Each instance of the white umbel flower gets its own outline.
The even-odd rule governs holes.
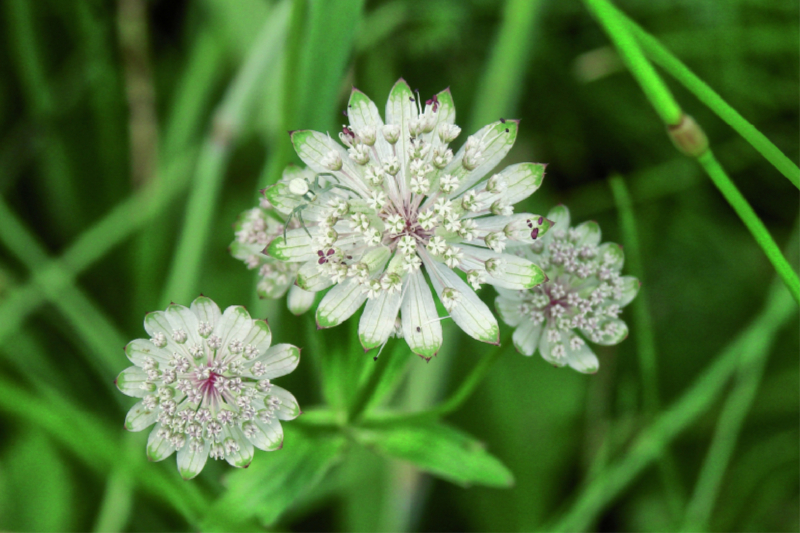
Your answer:
[[[287,344],[270,347],[271,333],[265,320],[253,320],[242,306],[230,306],[223,314],[213,300],[200,296],[189,307],[173,304],[165,310],[146,314],[144,326],[151,339],[136,339],[125,346],[125,353],[134,365],[121,372],[115,383],[124,394],[142,399],[127,414],[124,427],[131,431],[140,431],[155,423],[147,443],[147,457],[153,461],[161,461],[177,451],[178,470],[184,479],[194,478],[203,469],[208,457],[227,460],[232,466],[247,467],[253,459],[254,447],[267,451],[279,450],[284,442],[280,420],[292,420],[301,413],[293,394],[269,381],[294,371],[299,361],[300,353],[297,347]]]
[[[514,329],[513,341],[518,351],[529,356],[538,350],[544,359],[559,367],[568,365],[582,373],[595,373],[599,367],[598,360],[586,341],[602,345],[614,345],[625,339],[628,333],[627,324],[618,318],[622,308],[632,301],[638,292],[640,284],[636,277],[619,275],[625,259],[621,247],[613,243],[600,244],[600,227],[594,222],[586,222],[571,229],[569,212],[565,206],[557,206],[546,216],[554,222],[554,226],[544,237],[530,247],[516,248],[516,252],[538,264],[547,273],[548,281],[530,290],[516,291],[499,288],[496,306],[503,320]]]
[[[316,315],[319,327],[334,327],[350,317],[366,302],[359,326],[359,337],[366,350],[382,346],[393,332],[399,315],[404,338],[415,353],[430,359],[442,345],[442,329],[428,279],[453,320],[472,337],[491,344],[499,341],[497,320],[472,289],[454,270],[473,272],[471,280],[512,289],[530,289],[546,279],[542,270],[529,260],[504,252],[504,247],[531,243],[550,227],[550,221],[535,214],[513,214],[512,205],[530,196],[541,185],[545,165],[529,163],[513,165],[485,180],[516,140],[518,121],[502,119],[477,131],[454,156],[448,144],[458,136],[460,128],[454,124],[455,110],[449,90],[442,91],[424,104],[402,79],[393,87],[386,106],[386,124],[372,101],[360,91],[353,89],[347,111],[350,122],[339,135],[344,147],[325,134],[307,130],[292,132],[292,142],[301,159],[330,185],[303,212],[305,225],[273,240],[266,252],[274,258],[300,265],[297,284],[311,292],[333,287],[320,302]],[[265,197],[286,216],[294,208],[294,198],[286,186],[276,185],[265,190]],[[502,262],[504,269],[486,269],[490,262]],[[329,162],[334,159],[342,163],[335,168]]]
[[[283,234],[286,227],[297,228],[301,226],[300,216],[294,216],[289,219],[283,214],[275,209],[266,198],[262,198],[258,206],[241,213],[234,227],[235,237],[229,248],[231,255],[244,262],[248,269],[256,270],[258,276],[257,293],[262,298],[281,298],[288,292],[287,305],[291,312],[297,315],[305,313],[314,302],[315,294],[295,285],[299,265],[279,261],[263,253],[265,249],[274,238]],[[314,179],[314,173],[291,165],[285,171],[279,183],[299,199],[296,205],[302,205],[304,196],[313,196],[309,188]]]

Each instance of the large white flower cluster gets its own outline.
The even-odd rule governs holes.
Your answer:
[[[497,173],[491,172],[514,144],[519,121],[501,119],[471,135],[455,155],[449,145],[459,134],[451,93],[445,89],[423,104],[402,78],[393,88],[386,105],[385,123],[372,100],[354,88],[346,111],[350,122],[339,135],[342,145],[323,133],[305,130],[292,132],[293,147],[309,169],[297,169],[294,177],[266,189],[265,196],[273,207],[291,220],[302,220],[301,226],[273,239],[265,253],[283,262],[299,264],[297,284],[311,293],[332,287],[320,302],[315,316],[320,327],[334,327],[351,316],[367,302],[359,324],[359,337],[366,350],[383,345],[392,333],[402,335],[415,353],[430,359],[442,345],[441,321],[425,273],[450,317],[469,335],[487,343],[499,343],[496,317],[474,292],[484,283],[513,290],[527,290],[545,281],[544,272],[533,261],[507,252],[511,247],[535,243],[552,224],[543,216],[514,212],[514,205],[530,196],[541,185],[545,165],[529,163],[514,164]]]

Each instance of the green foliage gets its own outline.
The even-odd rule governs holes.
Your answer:
[[[242,0],[78,2],[8,0],[2,4],[0,63],[0,510],[2,530],[503,530],[797,530],[800,380],[798,376],[797,267],[796,249],[798,165],[798,7],[796,3],[698,0],[692,3],[516,0]],[[318,331],[313,311],[296,318],[280,303],[257,300],[253,274],[227,254],[233,222],[295,157],[287,131],[306,128],[336,134],[353,85],[372,98],[380,108],[400,75],[421,92],[457,106],[461,138],[503,116],[517,141],[502,164],[534,161],[549,165],[534,167],[537,190],[519,208],[545,214],[557,203],[567,204],[576,222],[595,218],[605,238],[625,246],[626,272],[644,281],[639,298],[625,312],[632,338],[599,351],[600,371],[585,377],[515,353],[504,323],[487,336],[500,347],[477,342],[445,320],[443,339],[414,355],[402,339],[365,353],[358,338],[358,318]],[[284,382],[296,395],[304,414],[287,424],[283,449],[257,453],[250,467],[239,470],[210,461],[200,477],[184,482],[172,461],[147,462],[146,434],[124,432],[125,414],[134,402],[115,391],[112,380],[128,365],[122,346],[144,336],[143,315],[173,302],[187,304],[201,291],[223,305],[246,304],[252,317],[268,317],[275,341],[302,346],[301,367]],[[710,150],[691,160],[675,150],[663,128],[679,124],[686,113],[702,126]],[[143,181],[132,179],[148,160],[156,164]],[[488,286],[478,294],[487,305],[495,296]],[[124,18],[138,3],[140,19]]]

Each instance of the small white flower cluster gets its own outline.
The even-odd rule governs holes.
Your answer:
[[[349,317],[366,301],[358,333],[366,349],[382,345],[391,334],[399,314],[405,338],[412,350],[426,358],[435,355],[441,345],[441,328],[425,272],[449,314],[464,331],[481,341],[498,343],[497,320],[474,293],[483,283],[526,290],[545,280],[543,272],[529,260],[505,252],[507,246],[530,244],[547,231],[551,222],[538,215],[514,214],[513,205],[529,196],[541,185],[545,166],[529,163],[514,165],[485,178],[508,151],[516,138],[518,121],[500,120],[473,134],[455,156],[449,145],[462,131],[454,122],[455,110],[449,90],[439,93],[425,103],[400,79],[388,99],[385,124],[373,103],[361,91],[353,90],[348,108],[349,122],[338,135],[344,147],[323,134],[310,131],[293,131],[292,139],[298,154],[311,170],[305,179],[315,193],[312,199],[280,184],[266,189],[265,196],[285,217],[302,206],[303,225],[272,241],[267,252],[276,259],[299,265],[297,285],[314,292],[336,285],[325,295],[316,313],[320,327],[333,327]],[[466,284],[453,270],[462,270],[468,279]]]
[[[149,313],[145,319],[145,329],[152,338],[134,340],[125,347],[126,356],[136,365],[125,369],[116,379],[116,385],[123,393],[142,399],[128,413],[124,427],[131,431],[140,431],[155,423],[147,444],[148,459],[161,461],[176,451],[179,472],[186,480],[196,476],[202,469],[208,457],[226,460],[236,467],[246,467],[252,460],[255,447],[268,451],[280,449],[284,440],[280,420],[292,420],[300,414],[299,406],[291,393],[271,383],[271,379],[290,373],[299,363],[299,349],[287,344],[270,347],[271,333],[265,321],[253,320],[243,307],[231,306],[223,314],[212,300],[200,296],[187,308],[173,303],[163,312]]]
[[[244,262],[248,269],[257,270],[258,276],[257,292],[260,297],[273,299],[283,297],[289,290],[288,305],[291,312],[298,315],[306,312],[313,304],[315,294],[304,290],[295,285],[298,268],[297,264],[278,261],[263,253],[272,240],[283,234],[286,229],[300,227],[299,219],[288,220],[272,206],[266,198],[261,198],[258,206],[241,213],[235,225],[235,239],[228,248],[232,256]],[[292,181],[296,185],[306,185],[306,180],[291,177],[294,169],[290,169],[289,176],[281,181],[286,182]],[[298,191],[300,195],[308,193],[307,185],[305,191]]]
[[[599,367],[598,360],[584,339],[596,344],[611,345],[621,342],[627,335],[627,326],[619,317],[621,311],[637,294],[640,282],[634,277],[620,275],[624,260],[621,248],[613,243],[600,244],[600,228],[593,221],[571,228],[569,213],[566,207],[558,206],[547,215],[556,223],[546,236],[529,247],[519,248],[517,252],[537,263],[548,275],[548,281],[532,289],[524,291],[513,291],[498,289],[497,308],[506,323],[516,328],[513,339],[516,347],[522,354],[531,355],[537,350],[548,361],[557,366],[569,365],[577,370],[589,373],[596,372]]]

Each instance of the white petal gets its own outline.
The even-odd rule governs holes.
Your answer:
[[[518,328],[514,331],[512,340],[517,350],[524,355],[529,356],[533,355],[539,342],[542,331],[542,324],[536,324],[531,320],[527,320],[522,322]]]
[[[576,245],[581,246],[586,245],[595,246],[599,244],[601,239],[601,231],[599,225],[593,221],[589,221],[582,223],[575,228],[577,235],[577,240]]]
[[[409,123],[418,117],[418,112],[415,101],[416,96],[402,77],[392,88],[386,106],[386,123],[399,125],[401,129],[400,135],[395,147],[397,152],[397,157],[401,164],[401,171],[397,177],[406,176],[405,180],[400,179],[401,195],[407,190],[409,173],[407,169],[409,134]]]
[[[224,312],[220,320],[214,329],[214,335],[218,336],[222,342],[220,350],[225,350],[230,342],[234,340],[242,341],[248,337],[253,326],[253,320],[247,310],[242,306],[229,306]]]
[[[338,179],[338,183],[351,189],[364,198],[369,198],[369,194],[362,177],[362,171],[358,166],[349,156],[346,150],[338,143],[326,135],[315,131],[307,130],[298,130],[291,133],[291,139],[297,154],[312,170],[318,173],[332,174]],[[331,150],[337,152],[342,161],[342,169],[338,171],[332,171],[321,163]]]
[[[248,370],[244,375],[248,377],[255,377],[258,379],[273,379],[290,373],[298,366],[300,358],[300,351],[297,347],[290,344],[278,344],[268,349],[265,354],[253,360],[253,364],[260,360],[266,367],[266,373],[257,377],[250,373],[249,368],[252,364],[247,364]]]
[[[144,397],[148,392],[140,386],[147,381],[147,376],[146,372],[137,366],[133,366],[125,369],[118,375],[115,381],[116,386],[122,393],[132,397]]]
[[[140,431],[151,425],[157,420],[158,408],[151,410],[146,410],[142,402],[140,401],[131,408],[127,414],[125,422],[125,427],[127,430],[135,432]]]
[[[156,462],[166,459],[175,452],[175,448],[168,439],[163,438],[157,435],[162,427],[162,423],[157,423],[149,435],[146,450],[148,460]]]
[[[560,230],[566,232],[570,227],[570,214],[568,209],[565,205],[559,204],[551,209],[551,210],[546,217],[554,222],[552,230]]]
[[[259,431],[249,440],[257,447],[265,451],[274,451],[282,448],[284,436],[281,424],[278,419],[272,419],[269,423],[265,423],[256,418],[253,422]]]
[[[277,397],[282,401],[275,411],[275,415],[281,420],[292,420],[298,417],[301,413],[301,411],[298,403],[294,396],[288,391],[278,386],[273,385],[268,395]]]
[[[522,299],[520,291],[515,291],[504,289],[500,287],[496,287],[499,296],[495,300],[495,306],[502,320],[508,325],[512,327],[518,326],[524,317],[520,311],[520,306]]]
[[[487,306],[480,299],[474,291],[454,272],[444,265],[433,260],[425,253],[422,257],[426,267],[429,271],[432,282],[440,300],[442,300],[442,290],[446,287],[454,288],[460,295],[460,299],[450,313],[455,323],[469,335],[478,340],[493,344],[499,344],[499,328],[495,318]]]
[[[593,374],[597,372],[599,368],[599,363],[598,359],[587,343],[585,343],[577,350],[572,350],[569,344],[566,345],[567,355],[569,366],[580,372],[588,374]]]
[[[288,309],[295,315],[301,315],[308,311],[313,304],[316,296],[316,292],[305,290],[296,285],[292,285],[289,291],[287,302]]]
[[[255,347],[259,356],[266,353],[271,343],[271,330],[266,320],[256,320],[252,322],[252,327],[242,341],[243,345],[251,345]]]
[[[331,286],[333,283],[330,277],[322,273],[319,269],[318,259],[315,258],[303,264],[298,271],[297,278],[297,283],[299,287],[309,292],[318,292]]]
[[[618,300],[612,300],[621,307],[628,305],[636,296],[638,294],[641,284],[639,280],[632,276],[622,276],[622,297]]]
[[[463,245],[459,248],[464,251],[465,257],[471,256],[480,260],[473,266],[482,267],[484,262],[490,259],[497,259],[504,263],[502,274],[495,275],[486,271],[486,283],[499,287],[515,290],[522,290],[529,289],[546,281],[546,275],[540,267],[528,260],[511,254],[499,253],[483,248]],[[470,268],[470,262],[464,260],[465,271]]]
[[[376,163],[381,164],[387,160],[392,153],[392,147],[385,139],[381,133],[381,129],[384,124],[377,107],[366,94],[353,87],[348,105],[347,114],[351,125],[357,133],[361,131],[366,127],[374,127],[376,130],[376,136],[375,147],[381,161]]]
[[[373,349],[385,343],[394,329],[395,323],[402,301],[402,296],[401,292],[390,293],[385,291],[375,298],[367,300],[366,306],[359,323],[359,339],[365,350]]]
[[[505,120],[504,122],[498,121],[484,127],[473,135],[479,139],[484,139],[485,145],[480,163],[472,170],[468,170],[461,164],[465,153],[466,142],[443,171],[444,174],[451,174],[459,178],[459,188],[451,195],[454,197],[469,189],[476,183],[489,174],[505,156],[514,144],[518,130],[518,120]]]
[[[612,269],[618,271],[620,271],[624,264],[624,253],[622,247],[618,244],[610,242],[602,243],[598,248],[598,257],[601,262],[605,261],[606,256],[613,258],[613,260],[609,263],[603,263]]]
[[[332,288],[325,296],[320,303],[317,309],[316,316],[317,325],[321,328],[327,328],[335,326],[352,316],[361,306],[367,298],[360,285],[354,278],[350,278]]]
[[[408,274],[406,292],[402,305],[401,315],[404,338],[413,352],[428,359],[436,355],[441,347],[443,341],[442,328],[430,288],[423,275],[421,269]]]
[[[217,304],[207,297],[202,296],[195,299],[190,306],[191,311],[197,316],[199,321],[208,323],[213,328],[221,317],[221,312]]]
[[[289,262],[304,262],[309,261],[318,257],[316,249],[312,242],[314,237],[318,235],[320,231],[318,226],[309,226],[305,228],[298,228],[287,231],[285,240],[282,234],[271,241],[266,250],[267,254],[279,260]]]
[[[609,319],[599,323],[601,330],[609,324],[614,324],[616,327],[616,332],[614,335],[602,334],[600,341],[595,343],[605,346],[615,345],[626,339],[628,335],[628,328],[625,322],[620,319]]]
[[[144,339],[135,339],[126,345],[125,350],[126,355],[132,363],[140,367],[144,365],[144,361],[146,357],[150,357],[160,363],[168,363],[171,354],[164,348],[158,348],[151,341]]]
[[[188,480],[197,476],[202,470],[207,461],[210,444],[209,439],[205,439],[203,448],[195,452],[191,451],[191,447],[188,439],[185,445],[178,451],[177,458],[177,465],[179,473],[184,480]]]
[[[185,306],[176,304],[170,304],[165,312],[165,315],[173,331],[182,330],[187,334],[187,343],[192,344],[198,344],[202,341],[198,333],[199,322],[196,314]]]
[[[228,437],[233,438],[239,445],[239,450],[229,454],[225,453],[225,460],[233,466],[240,468],[245,468],[250,465],[254,456],[254,449],[253,445],[244,435],[238,426],[226,426],[223,433]]]
[[[554,358],[551,353],[552,346],[548,338],[548,328],[544,328],[539,343],[539,351],[542,357],[549,363],[561,368],[566,365],[568,361],[566,357],[559,359]],[[567,341],[566,336],[563,332],[559,332],[560,338],[560,342],[565,344]]]

